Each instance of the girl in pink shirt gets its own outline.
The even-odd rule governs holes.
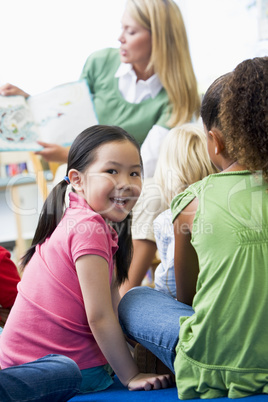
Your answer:
[[[122,383],[131,390],[160,388],[170,386],[171,378],[167,375],[141,374],[130,353],[117,318],[118,287],[127,277],[129,264],[131,259],[131,211],[141,191],[142,163],[138,144],[129,134],[119,127],[98,125],[91,127],[80,134],[73,143],[69,153],[66,176],[52,191],[44,204],[31,248],[26,253],[22,260],[22,266],[26,268],[18,288],[18,295],[1,337],[0,361],[2,368],[18,365],[35,360],[50,353],[64,355],[74,360],[80,368],[83,377],[81,392],[89,392],[107,388],[112,382],[111,372],[115,372]],[[63,213],[66,189],[69,184],[73,187],[70,193],[70,205]]]

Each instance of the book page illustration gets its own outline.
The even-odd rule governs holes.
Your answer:
[[[50,143],[56,143],[65,146],[70,145],[78,134],[86,128],[94,124],[98,124],[90,92],[85,81],[81,81],[72,83],[61,85],[39,95],[31,96],[26,100],[20,96],[14,96],[8,97],[0,96],[0,151],[23,150],[33,151],[41,149],[40,145],[35,142],[38,140]]]
[[[34,127],[34,123],[32,117],[31,112],[23,96],[16,96],[6,97],[0,96],[0,148],[8,148],[12,149],[15,144],[19,144],[35,142],[38,138],[38,135]]]

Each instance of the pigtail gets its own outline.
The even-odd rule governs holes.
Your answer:
[[[111,223],[111,225],[116,231],[118,235],[118,244],[119,248],[115,255],[116,269],[116,280],[119,287],[128,277],[128,273],[133,253],[132,237],[131,233],[132,213],[131,211],[126,218],[121,222]]]
[[[33,256],[35,249],[38,244],[41,245],[51,235],[62,218],[64,211],[65,199],[65,195],[67,186],[67,182],[63,180],[54,187],[48,196],[44,204],[41,212],[39,218],[38,223],[32,242],[31,246],[24,255],[21,259],[20,264],[21,270],[23,270]]]

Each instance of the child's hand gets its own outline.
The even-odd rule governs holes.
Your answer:
[[[139,373],[139,374],[132,378],[130,382],[128,384],[128,389],[131,391],[143,390],[147,391],[151,390],[155,390],[163,388],[167,388],[171,386],[174,382],[174,379],[168,374],[159,375],[157,374],[143,373]]]

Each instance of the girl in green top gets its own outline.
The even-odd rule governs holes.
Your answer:
[[[173,199],[171,206],[173,216],[175,240],[175,252],[174,261],[177,301],[152,289],[137,288],[128,292],[121,302],[119,312],[122,326],[129,337],[139,342],[160,358],[175,374],[179,399],[228,397],[236,398],[258,393],[268,393],[268,343],[268,322],[267,318],[268,298],[267,288],[268,280],[268,114],[268,56],[245,61],[239,64],[234,71],[219,78],[210,86],[203,99],[201,113],[207,137],[208,150],[212,161],[221,172],[213,174],[194,184]]]

